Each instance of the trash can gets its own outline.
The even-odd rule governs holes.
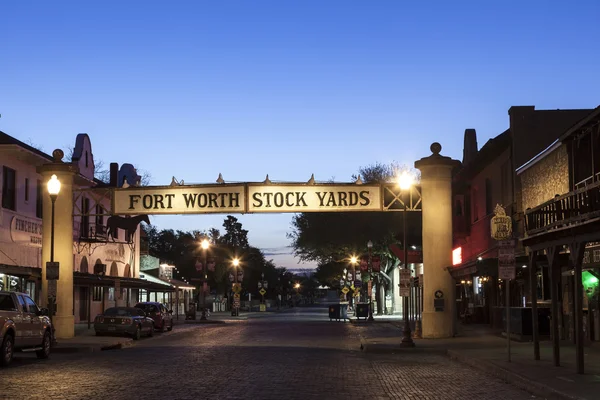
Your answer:
[[[340,304],[333,304],[329,306],[329,315],[330,321],[334,320],[332,319],[339,320],[341,316],[340,310],[341,312],[341,309]]]
[[[368,303],[358,303],[356,307],[356,315],[357,319],[358,319],[362,318],[367,319],[369,314],[369,307]]]

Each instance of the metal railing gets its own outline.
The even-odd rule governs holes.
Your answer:
[[[562,195],[558,195],[553,199],[546,202],[534,208],[525,211],[526,232],[529,236],[544,232],[553,229],[580,224],[590,219],[600,217],[600,181],[587,186]]]
[[[104,224],[90,223],[82,223],[78,221],[74,222],[73,236],[75,240],[80,241],[107,241],[107,229]]]

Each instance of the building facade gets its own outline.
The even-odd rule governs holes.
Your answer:
[[[537,289],[550,303],[553,317],[551,330],[554,341],[554,361],[557,366],[560,362],[559,339],[568,339],[577,345],[577,371],[583,374],[583,344],[600,339],[599,287],[600,273],[600,176],[600,106],[568,129],[548,145],[544,150],[519,165],[517,172],[521,184],[522,204],[525,211],[525,236],[523,242],[531,254],[542,254],[548,260],[546,265],[532,264],[537,276],[544,274],[550,278],[545,286]]]
[[[125,164],[119,169],[117,164],[111,164],[111,182],[103,182],[94,178],[95,166],[90,137],[86,134],[79,134],[76,138],[72,156],[68,162],[77,166],[79,173],[74,179],[73,200],[73,315],[75,323],[86,322],[91,323],[97,314],[110,306],[133,304],[138,300],[140,290],[158,290],[162,288],[139,279],[140,252],[139,248],[140,238],[139,229],[132,235],[117,226],[108,236],[107,227],[111,206],[110,188],[121,186],[127,181],[135,184],[139,179],[132,165]],[[45,182],[38,172],[38,168],[53,161],[51,156],[0,131],[1,203],[0,211],[0,289],[28,292],[39,304],[46,305],[48,300],[42,297],[42,230],[43,204],[50,201]]]
[[[490,323],[493,327],[502,328],[505,320],[503,308],[506,304],[505,282],[498,279],[498,251],[497,242],[491,238],[491,222],[496,205],[501,205],[513,222],[513,236],[516,240],[516,278],[510,289],[510,306],[514,308],[515,320],[527,321],[525,314],[531,302],[530,279],[527,268],[529,258],[526,249],[519,240],[525,236],[524,212],[531,202],[531,192],[523,193],[523,185],[537,188],[536,182],[524,182],[516,171],[517,167],[551,146],[568,128],[590,113],[592,109],[572,110],[537,110],[532,106],[518,106],[509,108],[509,128],[498,136],[490,140],[478,151],[475,129],[465,130],[463,160],[461,168],[457,169],[453,177],[454,214],[453,219],[453,264],[449,269],[457,283],[457,308],[459,317],[468,321]],[[549,313],[548,271],[545,258],[541,257],[540,264],[541,270],[533,285],[538,287],[539,300]],[[527,337],[531,335],[531,329],[516,324],[517,336]],[[556,183],[556,169],[550,169],[549,179]]]

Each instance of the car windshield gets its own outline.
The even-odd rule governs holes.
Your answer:
[[[113,307],[115,308],[110,308],[105,311],[104,314],[106,316],[130,316],[137,315],[137,313],[135,309],[130,308],[118,307]]]
[[[157,306],[152,304],[148,304],[140,303],[141,304],[137,304],[135,307],[143,310],[148,313],[150,312],[154,312],[158,311]]]

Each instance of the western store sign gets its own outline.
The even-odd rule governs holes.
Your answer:
[[[247,184],[230,184],[150,187],[133,187],[114,190],[112,210],[114,215],[161,214],[243,213],[269,213],[332,212],[355,211],[382,211],[381,189],[379,185],[334,184],[292,185],[247,183]]]

